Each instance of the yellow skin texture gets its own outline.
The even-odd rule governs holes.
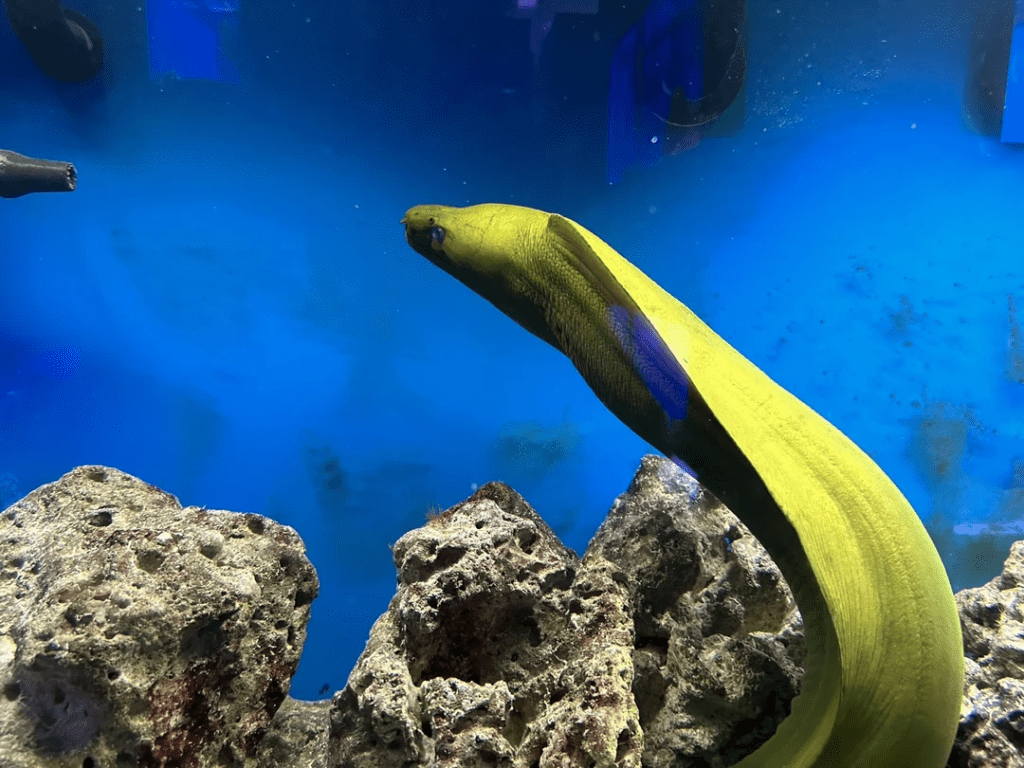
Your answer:
[[[592,233],[562,216],[515,206],[489,204],[463,208],[418,205],[402,219],[411,246],[497,306],[524,327],[565,353],[609,410],[656,448],[682,461],[747,524],[776,561],[793,590],[804,618],[808,648],[802,692],[793,703],[792,713],[763,746],[736,765],[747,768],[941,768],[947,761],[960,715],[963,681],[963,650],[958,614],[947,575],[935,548],[914,510],[885,473],[845,435],[755,367],[688,309]],[[611,306],[633,318],[630,328],[647,327],[651,355],[638,354],[615,326]],[[674,381],[661,392],[686,393],[685,417],[665,407],[649,382]]]

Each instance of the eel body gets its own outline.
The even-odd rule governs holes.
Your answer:
[[[963,680],[963,653],[959,618],[949,582],[939,555],[914,510],[886,474],[845,435],[754,366],[687,308],[591,232],[562,216],[515,206],[490,204],[461,208],[418,205],[403,218],[410,246],[567,356],[605,405],[643,439],[687,468],[749,527],[776,561],[792,589],[804,619],[808,648],[803,685],[789,715],[769,740],[737,765],[745,768],[941,768],[947,762],[960,715]]]

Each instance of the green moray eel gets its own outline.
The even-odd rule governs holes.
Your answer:
[[[509,205],[488,204],[462,208],[418,205],[403,218],[408,242],[419,253],[481,295],[529,331],[563,352],[606,406],[638,435],[691,472],[746,523],[778,564],[793,591],[804,619],[808,648],[803,685],[789,715],[765,744],[737,764],[743,768],[942,768],[949,756],[961,709],[963,666],[961,629],[951,587],[937,551],[912,507],[885,473],[846,436],[744,358],[693,313],[595,235],[562,216]]]

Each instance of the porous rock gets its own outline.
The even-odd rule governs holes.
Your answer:
[[[372,628],[370,640],[342,692],[335,697],[331,718],[331,764],[356,768],[388,768],[392,766],[639,766],[642,744],[637,711],[630,691],[633,636],[626,604],[625,577],[608,562],[595,563],[582,572],[579,561],[516,492],[494,482],[420,528],[405,535],[393,546],[400,587],[387,612]]]
[[[750,532],[731,512],[668,459],[646,455],[627,492],[619,497],[587,550],[583,566],[598,558],[615,563],[628,578],[629,603],[635,634],[633,691],[645,737],[643,764],[652,768],[679,766],[726,768],[756,749],[773,734],[778,723],[789,714],[791,701],[799,691],[806,651],[800,614],[779,570]]]
[[[798,688],[803,651],[795,605],[777,569],[738,520],[670,462],[647,456],[629,491],[620,498],[581,563],[516,493],[502,484],[492,484],[400,540],[394,549],[400,587],[387,613],[374,625],[369,644],[331,711],[331,764],[355,768],[426,765],[531,767],[728,766],[761,744],[773,731]]]
[[[258,768],[338,768],[438,766],[724,768],[755,749],[785,716],[798,687],[804,647],[798,613],[776,567],[742,524],[668,460],[649,456],[580,561],[513,490],[495,482],[401,539],[393,548],[400,584],[387,612],[379,619],[345,689],[326,702],[298,702],[284,696],[298,660],[316,580],[295,532],[258,516],[181,507],[173,497],[115,470],[86,466],[36,491],[0,515],[0,767],[7,768],[252,765]],[[957,595],[965,637],[967,680],[963,717],[948,768],[1024,768],[1024,542],[1016,543],[999,578]]]
[[[270,724],[266,735],[258,746],[256,768],[331,768],[328,758],[329,719],[332,700],[312,701],[302,701],[286,697]]]
[[[965,695],[960,724],[948,768],[1024,768],[1024,540],[1013,544],[1001,574],[983,586],[958,592],[956,598],[960,610],[965,650]]]
[[[257,749],[285,696],[299,659],[311,602],[319,585],[296,532],[261,516],[182,507],[174,497],[117,470],[88,465],[36,490],[0,514],[0,763],[5,768],[112,768],[119,766],[197,768],[254,764]]]

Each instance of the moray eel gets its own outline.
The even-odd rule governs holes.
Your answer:
[[[748,361],[682,304],[590,231],[559,215],[508,205],[488,204],[462,208],[418,205],[402,219],[411,247],[499,308],[523,327],[566,354],[606,407],[650,444],[688,469],[745,523],[773,557],[793,591],[804,620],[808,648],[802,690],[773,737],[737,764],[742,768],[941,768],[947,761],[959,719],[963,682],[962,635],[951,587],[937,551],[912,507],[885,473],[846,436]]]

